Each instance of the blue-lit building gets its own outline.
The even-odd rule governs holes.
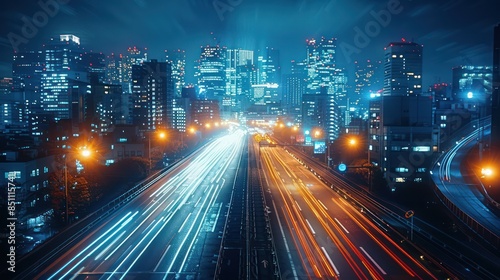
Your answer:
[[[226,47],[220,47],[219,45],[211,46],[208,45],[201,48],[201,54],[199,59],[197,62],[195,77],[197,78],[197,84],[199,92],[198,96],[203,99],[217,100],[220,107],[221,117],[225,119],[231,118],[231,96],[226,93],[226,53],[227,55]]]
[[[365,60],[363,61],[355,61],[354,93],[349,96],[349,102],[350,108],[354,108],[354,110],[351,114],[352,117],[360,117],[367,120],[370,94],[376,93],[383,88],[383,68],[381,60]]]
[[[174,93],[176,98],[181,97],[182,89],[185,85],[185,75],[186,59],[186,55],[185,50],[179,49],[173,50],[165,50],[166,61],[171,64],[172,70],[172,80],[174,84]]]
[[[280,58],[280,54],[279,50],[270,47],[266,47],[266,48],[258,51],[256,60],[257,66],[257,84],[281,84],[281,73]]]
[[[396,191],[399,186],[423,182],[431,160],[433,153],[437,151],[437,137],[434,132],[433,107],[433,100],[430,93],[422,94],[421,86],[422,56],[422,46],[412,42],[392,42],[385,48],[384,75],[384,86],[383,93],[372,94],[370,102],[369,123],[369,140],[368,145],[370,162],[379,167],[384,174],[388,185],[392,191]]]
[[[208,99],[220,98],[226,95],[226,61],[225,57],[226,53],[226,47],[214,46],[209,46],[201,47],[201,54],[197,64],[195,76],[197,79],[197,84],[199,91],[199,96]]]
[[[173,119],[174,84],[172,80],[172,68],[170,63],[166,62],[160,62],[154,59],[149,62],[145,62],[140,65],[134,65],[132,68],[132,88],[133,110],[133,124],[138,126],[143,130],[151,131],[160,128],[171,128]]]
[[[340,131],[338,117],[338,108],[336,103],[335,96],[327,92],[327,86],[320,88],[320,93],[316,94],[306,94],[302,96],[302,118],[301,125],[304,131],[310,131],[314,128],[321,129],[321,138],[328,142],[332,142],[338,138]]]
[[[49,191],[49,174],[54,171],[54,156],[29,158],[21,157],[18,152],[0,151],[0,171],[1,177],[0,181],[3,186],[0,198],[0,205],[7,206],[7,189],[8,182],[14,184],[16,205],[16,228],[20,230],[33,230],[33,228],[43,226],[49,221],[53,213]]]
[[[392,42],[385,48],[384,67],[384,81],[383,94],[387,95],[396,96],[394,95],[403,96],[414,95],[422,93],[422,56],[423,46],[413,42],[401,41],[403,42]]]
[[[347,85],[347,78],[344,70],[337,67],[336,62],[336,38],[327,39],[323,36],[318,42],[315,38],[306,40],[306,58],[303,62],[292,65],[297,73],[306,73],[306,94],[326,94],[331,96],[328,100],[328,115],[325,115],[325,126],[321,128],[327,133],[326,139],[330,142],[338,138],[342,124],[342,117],[347,107],[346,89]],[[302,113],[302,119],[306,118],[303,111]],[[305,70],[299,70],[298,67],[303,67]]]
[[[72,119],[70,118],[79,112],[72,112],[74,99],[69,93],[69,90],[72,85],[70,80],[88,82],[88,74],[84,59],[84,51],[80,46],[80,39],[73,35],[60,35],[59,38],[51,38],[50,42],[46,45],[43,51],[45,64],[41,76],[41,108],[43,112],[52,116],[55,121],[66,119]]]
[[[249,88],[247,82],[248,82],[249,74],[248,70],[252,68],[254,57],[254,52],[250,50],[234,49],[227,49],[226,54],[226,95],[231,99],[231,116],[236,119],[240,116],[245,106],[244,101]]]

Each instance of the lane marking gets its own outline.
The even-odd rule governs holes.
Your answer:
[[[166,254],[170,248],[171,246],[172,245],[168,245],[167,249],[165,251],[162,255],[160,259],[157,264],[153,270],[154,271],[156,271],[158,268],[160,264],[166,255]]]
[[[337,268],[333,262],[329,255],[324,247],[321,247],[321,248],[323,252],[327,258],[330,264],[333,268],[334,269],[336,274],[338,275],[336,276],[340,276],[340,274]]]
[[[297,201],[295,199],[295,202],[299,210],[302,211],[302,210]]]
[[[180,232],[188,220],[192,213],[189,213],[187,217],[185,219],[178,231],[179,234]]]
[[[310,229],[314,236],[315,234],[315,232],[308,220],[306,218],[306,223],[307,223]]]
[[[374,259],[367,253],[363,247],[359,247],[363,252],[375,265],[382,273],[382,274],[386,275],[387,274]]]
[[[327,207],[319,200],[318,201],[322,206],[324,209],[328,211]]]
[[[342,227],[342,228],[345,232],[349,234],[349,231],[345,228],[343,224],[339,223],[341,222],[336,218],[333,219]]]

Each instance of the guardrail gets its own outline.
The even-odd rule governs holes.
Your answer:
[[[196,150],[190,152],[183,158],[149,176],[121,195],[97,210],[91,213],[82,219],[68,227],[59,233],[31,252],[21,258],[17,265],[24,268],[21,272],[12,279],[32,279],[47,263],[55,258],[71,244],[76,241],[105,218],[108,217],[117,210],[135,198],[144,191],[159,180],[168,174],[171,169],[176,169],[209,143],[206,143]],[[50,245],[50,242],[57,239],[60,243],[48,252],[44,250]],[[65,236],[64,241],[59,240],[60,236]],[[43,257],[39,256],[43,251]]]

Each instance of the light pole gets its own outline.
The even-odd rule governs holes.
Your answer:
[[[366,167],[364,167],[368,169],[368,183],[369,191],[372,191],[373,187],[372,178],[373,166],[371,162],[370,151],[369,145],[367,148],[367,154],[368,166]],[[353,146],[357,145],[358,141],[354,138],[350,138],[352,139],[349,139],[349,145]]]
[[[412,242],[413,238],[413,221],[414,211],[412,210],[408,210],[405,214],[405,218],[409,218],[411,222],[410,223],[410,239]]]
[[[149,170],[150,172],[152,168],[152,164],[151,147],[151,140],[152,134],[156,131],[152,131],[149,133],[148,140],[148,148],[149,166]],[[164,132],[160,132],[158,136],[162,139],[166,138],[166,133]]]
[[[69,224],[69,203],[68,186],[68,182],[67,159],[68,153],[64,153],[64,173],[65,187],[64,185],[65,191],[65,220],[66,224]],[[86,149],[81,150],[81,155],[85,157],[89,157],[91,154],[90,150]]]

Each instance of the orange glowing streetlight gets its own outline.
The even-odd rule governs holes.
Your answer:
[[[492,169],[488,167],[484,168],[482,168],[481,173],[482,174],[482,178],[489,177],[493,176],[494,173]]]
[[[152,134],[157,133],[157,137],[160,139],[166,139],[167,137],[167,133],[164,131],[158,131],[160,132],[155,131],[151,131],[148,138],[148,145],[149,163],[149,170],[153,169],[152,168],[152,164],[151,149],[151,138]]]
[[[352,146],[356,145],[357,143],[356,139],[352,138],[349,140],[349,144]]]
[[[68,182],[67,159],[68,153],[64,154],[64,168],[65,172],[64,174],[65,182],[65,187],[64,185],[65,191],[65,220],[66,224],[69,224],[69,211]],[[81,155],[85,157],[90,157],[91,153],[91,151],[85,147],[81,149],[80,154]]]
[[[318,129],[314,131],[314,135],[316,138],[320,137],[322,133],[321,130]]]

